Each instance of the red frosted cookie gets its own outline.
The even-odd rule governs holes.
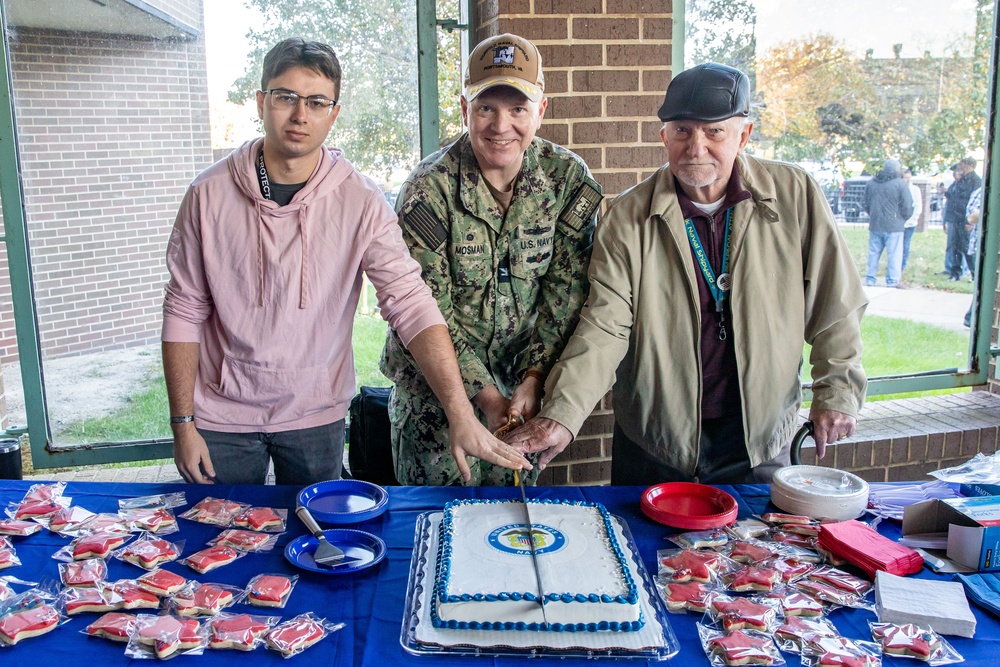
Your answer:
[[[59,567],[61,579],[64,585],[68,587],[95,587],[107,579],[107,566],[103,560],[94,558],[80,561],[74,561],[67,563],[61,563]]]
[[[85,524],[93,518],[95,514],[80,507],[63,507],[50,516],[48,527],[50,531],[59,532],[76,529]]]
[[[109,600],[110,595],[106,594],[101,588],[76,588],[67,590],[65,598],[65,613],[69,616],[89,612],[106,612],[116,609],[115,603]]]
[[[22,537],[28,536],[43,529],[41,525],[32,521],[25,521],[14,519],[4,519],[0,521],[0,536],[4,535]]]
[[[247,651],[255,649],[258,639],[270,628],[267,624],[256,621],[248,615],[242,614],[230,618],[216,619],[209,622],[210,634],[209,647],[216,649],[235,649]]]
[[[216,546],[226,546],[243,551],[256,551],[268,544],[272,540],[274,536],[262,533],[245,530],[230,529],[222,532],[216,540]]]
[[[174,596],[173,601],[176,607],[178,615],[184,616],[207,615],[215,615],[224,608],[233,604],[234,598],[232,592],[211,584],[202,584],[192,591],[183,592]]]
[[[165,570],[159,569],[143,575],[137,579],[137,585],[141,588],[156,595],[162,596],[171,595],[181,589],[188,582],[185,578],[172,572]]]
[[[776,530],[771,533],[771,540],[779,543],[786,544],[810,550],[815,549],[816,542],[815,538],[805,536],[791,533],[781,530]]]
[[[173,561],[180,555],[172,543],[162,539],[138,540],[124,549],[121,553],[122,559],[148,570],[154,569],[159,563]]]
[[[74,560],[82,560],[95,557],[106,558],[110,552],[124,544],[129,536],[118,533],[97,532],[79,538],[74,542],[73,555]]]
[[[781,575],[775,570],[769,568],[757,567],[748,565],[741,568],[728,577],[729,586],[731,590],[738,592],[759,591],[771,591],[776,583],[781,580]]]
[[[63,505],[49,500],[41,501],[22,503],[16,511],[14,519],[21,520],[48,517],[63,509]]]
[[[321,624],[307,617],[297,617],[279,625],[269,632],[266,639],[269,646],[287,656],[304,650],[322,639],[325,635],[325,630]]]
[[[872,583],[868,581],[832,567],[820,567],[809,573],[808,578],[812,580],[824,583],[846,592],[862,595],[872,588]]]
[[[765,546],[743,541],[737,541],[734,545],[729,555],[730,559],[743,563],[753,563],[761,561],[774,555],[772,551]]]
[[[181,515],[186,518],[200,522],[226,526],[230,525],[233,519],[244,507],[239,503],[223,499],[206,498]]]
[[[24,639],[44,634],[55,628],[59,622],[59,613],[47,603],[33,608],[9,614],[0,619],[0,640],[6,644],[13,645]]]
[[[160,601],[158,597],[152,593],[139,587],[136,581],[129,580],[122,580],[117,582],[112,586],[112,590],[121,600],[116,607],[119,609],[154,609],[160,606]]]
[[[763,565],[777,571],[785,582],[791,582],[799,579],[807,575],[817,567],[814,564],[801,561],[793,557],[786,557],[784,558],[776,558],[765,561]]]
[[[17,558],[16,553],[13,547],[8,545],[4,540],[0,540],[0,570],[16,566],[20,564],[20,560]]]
[[[128,642],[129,636],[134,628],[136,620],[135,615],[117,612],[108,612],[86,627],[86,633],[91,636],[102,637],[113,641]]]
[[[816,617],[822,615],[823,609],[823,605],[819,602],[811,597],[800,592],[787,590],[780,592],[774,592],[767,595],[767,597],[779,600],[783,614],[787,617]]]
[[[199,634],[199,621],[192,619],[179,619],[169,616],[153,617],[142,627],[137,631],[138,641],[143,644],[152,647],[157,657],[162,658],[168,657],[178,651],[198,647],[201,643],[201,638]]]
[[[834,634],[825,626],[815,622],[811,622],[795,617],[787,617],[784,623],[777,628],[774,633],[776,639],[791,642],[801,649],[801,647],[815,637],[824,636],[834,636]]]
[[[718,617],[724,629],[728,631],[741,629],[766,630],[775,615],[774,610],[769,606],[755,603],[745,598],[736,598],[730,601],[723,598],[717,598],[711,602],[712,609]]]
[[[271,508],[261,507],[256,507],[244,511],[234,519],[234,525],[240,528],[249,529],[255,531],[266,531],[278,528],[284,528],[284,519]]]
[[[756,665],[772,665],[774,661],[772,654],[768,649],[769,640],[752,637],[740,631],[736,630],[721,637],[717,637],[708,641],[708,650],[718,655],[727,665],[734,666],[751,664]]]
[[[155,533],[167,532],[178,524],[172,512],[162,508],[145,509],[147,508],[139,508],[126,511],[121,513],[122,520],[129,524],[131,529],[147,531]]]
[[[862,650],[852,641],[840,636],[821,636],[811,638],[809,651],[818,656],[815,664],[832,667],[877,667],[880,663],[877,657],[869,654]]]
[[[675,556],[665,558],[660,561],[661,571],[667,573],[673,582],[680,582],[695,581],[705,583],[711,581],[712,576],[721,563],[721,556],[713,552],[704,552],[684,550]]]
[[[802,592],[818,600],[844,606],[848,606],[856,601],[856,596],[822,582],[810,580],[796,582],[795,587]]]
[[[221,546],[216,545],[198,552],[187,557],[186,561],[189,567],[195,571],[203,574],[207,572],[230,563],[239,557],[239,553],[235,550],[229,547]]]
[[[684,582],[682,583],[669,583],[664,586],[664,597],[669,610],[675,611],[688,610],[698,612],[706,611],[708,604],[707,597],[708,589],[704,584],[697,582]]]
[[[275,575],[258,575],[249,587],[248,602],[254,606],[282,607],[292,590],[292,581],[287,577]]]
[[[897,625],[889,624],[873,626],[873,635],[881,644],[883,651],[888,654],[912,657],[924,661],[930,661],[941,648],[942,644],[940,639],[935,633],[912,624]]]

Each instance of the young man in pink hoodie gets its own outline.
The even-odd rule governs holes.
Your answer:
[[[351,334],[364,271],[374,285],[383,315],[411,351],[446,410],[452,432],[452,452],[461,467],[469,455],[515,469],[531,467],[519,452],[491,436],[476,418],[465,392],[447,327],[415,261],[410,258],[392,209],[375,183],[355,170],[340,150],[323,145],[339,113],[340,65],[330,46],[290,38],[274,46],[265,58],[257,106],[265,137],[248,142],[195,178],[183,199],[167,249],[167,263],[171,277],[165,290],[162,350],[178,471],[190,483],[260,484],[265,481],[269,460],[274,462],[277,483],[302,485],[340,477],[344,438],[344,421],[355,387]]]

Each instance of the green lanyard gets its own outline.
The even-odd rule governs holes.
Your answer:
[[[716,305],[716,311],[719,315],[719,340],[726,340],[727,336],[724,318],[724,302],[732,285],[732,278],[728,272],[731,209],[726,210],[724,244],[721,268],[721,272],[717,278],[707,258],[705,250],[695,229],[691,218],[685,219],[685,225],[688,238],[693,251]]]

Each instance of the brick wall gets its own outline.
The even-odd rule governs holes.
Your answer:
[[[661,123],[655,118],[670,76],[672,41],[671,0],[480,0],[476,3],[475,41],[508,31],[534,41],[542,55],[549,104],[539,136],[571,148],[585,159],[609,198],[632,186],[665,162],[665,153],[658,134]]]
[[[163,40],[18,29],[11,43],[13,78],[29,236],[43,352],[47,357],[117,348],[158,341],[166,240],[183,192],[194,175],[211,163],[207,84],[203,40]],[[17,359],[6,257],[0,254],[0,358],[6,363]],[[186,0],[180,3],[187,19],[195,21],[194,5],[200,26],[200,1]]]
[[[474,42],[507,31],[533,40],[542,54],[549,105],[539,135],[571,149],[585,159],[609,199],[642,180],[666,161],[656,114],[670,78],[672,47],[671,0],[476,0]],[[610,479],[611,432],[614,424],[609,395],[605,397],[567,450],[541,474],[540,483],[581,485],[607,483]]]

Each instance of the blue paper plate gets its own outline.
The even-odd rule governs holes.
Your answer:
[[[331,544],[343,550],[347,559],[355,560],[335,567],[322,566],[315,563],[313,556],[318,544],[318,539],[309,534],[298,537],[286,546],[284,554],[287,560],[297,567],[322,574],[344,575],[356,573],[374,566],[383,560],[386,554],[386,545],[380,538],[367,532],[350,529],[332,529],[324,531],[324,535]]]
[[[357,480],[332,480],[310,485],[298,493],[298,504],[306,507],[317,521],[338,525],[362,522],[379,516],[387,509],[388,495],[384,488],[368,482]]]

